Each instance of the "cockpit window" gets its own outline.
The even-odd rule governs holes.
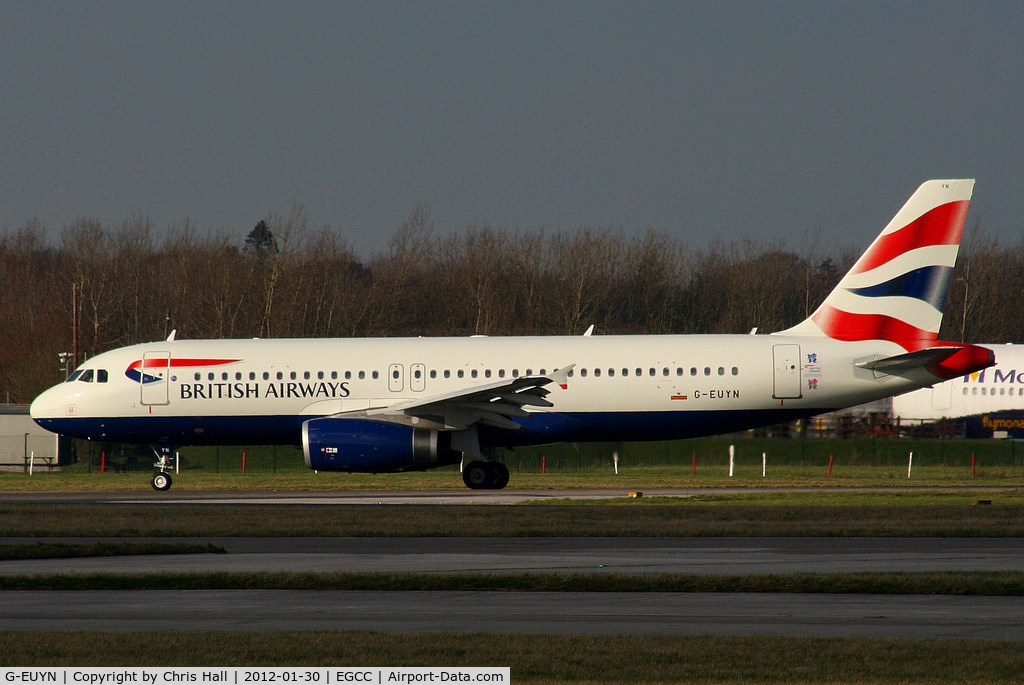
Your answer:
[[[66,380],[66,382],[73,382],[77,380],[85,372],[81,370],[77,370],[71,374]]]
[[[97,383],[104,383],[108,382],[108,374],[107,370],[101,370],[103,369],[97,371]]]
[[[93,382],[94,376],[94,370],[88,369],[83,371],[82,375],[78,379],[79,381],[89,383]]]

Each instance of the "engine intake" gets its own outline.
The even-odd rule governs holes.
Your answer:
[[[313,470],[375,473],[420,470],[457,463],[462,459],[462,453],[451,449],[451,432],[423,429],[389,422],[364,419],[318,418],[305,421],[302,428],[302,444],[306,465]]]

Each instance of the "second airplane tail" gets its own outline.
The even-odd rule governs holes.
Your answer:
[[[935,346],[954,264],[956,259],[974,184],[972,179],[956,180],[930,180],[921,185],[813,314],[807,320],[779,334],[825,336],[842,341],[889,340],[912,352]]]

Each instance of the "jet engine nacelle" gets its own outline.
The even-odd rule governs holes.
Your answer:
[[[302,444],[306,465],[313,470],[380,473],[426,469],[443,465],[459,463],[463,454],[451,448],[451,432],[424,429],[395,423],[366,419],[318,418],[305,421],[302,428]]]

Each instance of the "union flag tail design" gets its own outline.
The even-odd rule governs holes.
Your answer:
[[[807,320],[780,334],[825,336],[842,341],[889,340],[912,352],[936,345],[949,283],[956,258],[975,180],[931,180],[922,184],[820,306]]]

